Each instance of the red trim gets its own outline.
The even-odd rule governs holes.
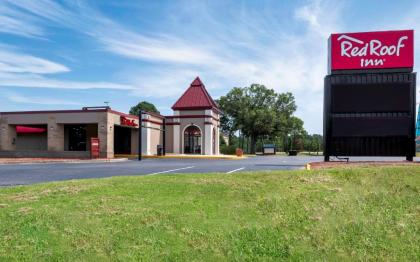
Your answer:
[[[212,109],[212,111],[218,114],[219,114],[223,112],[219,109],[214,107],[184,107],[186,108],[178,109],[172,109],[175,111],[190,111],[203,110],[207,110]]]
[[[167,116],[165,117],[169,119],[180,118],[212,118],[217,121],[218,121],[220,120],[210,115],[179,115],[177,116]]]
[[[155,124],[162,125],[163,123],[162,122],[158,122],[153,120],[146,119],[142,119],[142,122],[149,122]]]
[[[95,110],[60,110],[42,111],[22,111],[4,112],[0,112],[0,114],[4,115],[21,114],[40,114],[59,113],[81,113],[100,112],[107,112],[107,109],[97,109]]]
[[[110,109],[95,109],[91,110],[52,110],[46,111],[48,110],[40,111],[22,111],[4,112],[0,112],[0,114],[5,115],[27,114],[44,114],[63,113],[92,113],[107,112],[119,115],[119,116],[123,116],[131,118],[138,119],[138,117],[133,115],[127,114]]]
[[[126,117],[133,118],[138,120],[138,116],[133,115],[129,114],[127,114],[117,111],[110,109],[108,109],[107,112],[112,113],[117,115]]]
[[[171,108],[175,111],[183,111],[200,110],[206,110],[211,109],[216,112],[219,113],[221,113],[221,110],[215,107],[185,107],[181,108]]]
[[[205,125],[213,125],[213,123],[211,122],[204,122]]]

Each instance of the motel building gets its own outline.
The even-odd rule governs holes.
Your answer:
[[[139,140],[139,116],[130,115],[113,110],[109,107],[85,107],[79,110],[0,112],[0,157],[41,157],[64,158],[89,158],[94,150],[101,158],[112,158],[118,154],[138,154]],[[141,142],[143,155],[155,155],[164,147],[166,154],[219,155],[219,121],[220,111],[217,105],[207,91],[201,80],[197,77],[190,86],[172,107],[174,115],[168,116],[146,112],[142,114]]]

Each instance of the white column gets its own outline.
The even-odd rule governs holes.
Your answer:
[[[213,116],[213,110],[209,109],[211,110],[205,110],[205,115]]]
[[[216,133],[215,144],[216,148],[215,150],[215,154],[218,155],[220,154],[220,148],[219,150],[220,144],[220,140],[219,142],[220,134],[220,128],[216,126],[215,129],[216,127]]]
[[[151,131],[149,127],[150,127],[150,123],[148,122],[141,122],[142,126],[141,131],[142,129],[142,154],[145,155],[151,155],[150,146],[151,148],[151,135],[150,131]],[[149,117],[148,115],[144,114],[142,115],[142,119],[148,119]]]
[[[173,153],[175,154],[179,154],[183,151],[179,150],[181,149],[180,140],[180,125],[173,125]]]
[[[181,145],[180,126],[181,125],[173,125],[173,153],[176,154],[180,154],[184,152],[180,148],[184,145]],[[178,118],[174,118],[173,121],[175,123],[180,123],[180,119]],[[174,111],[174,116],[178,116],[180,115],[180,111],[176,111],[178,110]]]
[[[212,131],[213,125],[209,124],[205,124],[205,150],[204,154],[207,155],[212,155],[212,149],[213,129]]]

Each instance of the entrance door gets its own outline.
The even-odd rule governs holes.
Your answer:
[[[199,128],[195,126],[190,126],[185,129],[184,134],[184,153],[187,154],[201,154],[201,132]]]
[[[131,128],[114,125],[114,153],[117,154],[131,154]]]

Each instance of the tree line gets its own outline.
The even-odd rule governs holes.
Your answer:
[[[275,144],[278,150],[287,151],[293,150],[319,152],[322,147],[322,136],[317,134],[309,135],[303,127],[304,123],[302,120],[294,115],[297,108],[293,94],[289,92],[283,93],[276,93],[274,90],[258,84],[253,84],[248,87],[235,87],[224,96],[220,97],[217,101],[222,112],[221,119],[221,127],[222,133],[226,134],[229,138],[230,151],[235,147],[241,148],[247,153],[254,154],[257,150],[262,151],[263,144]]]

